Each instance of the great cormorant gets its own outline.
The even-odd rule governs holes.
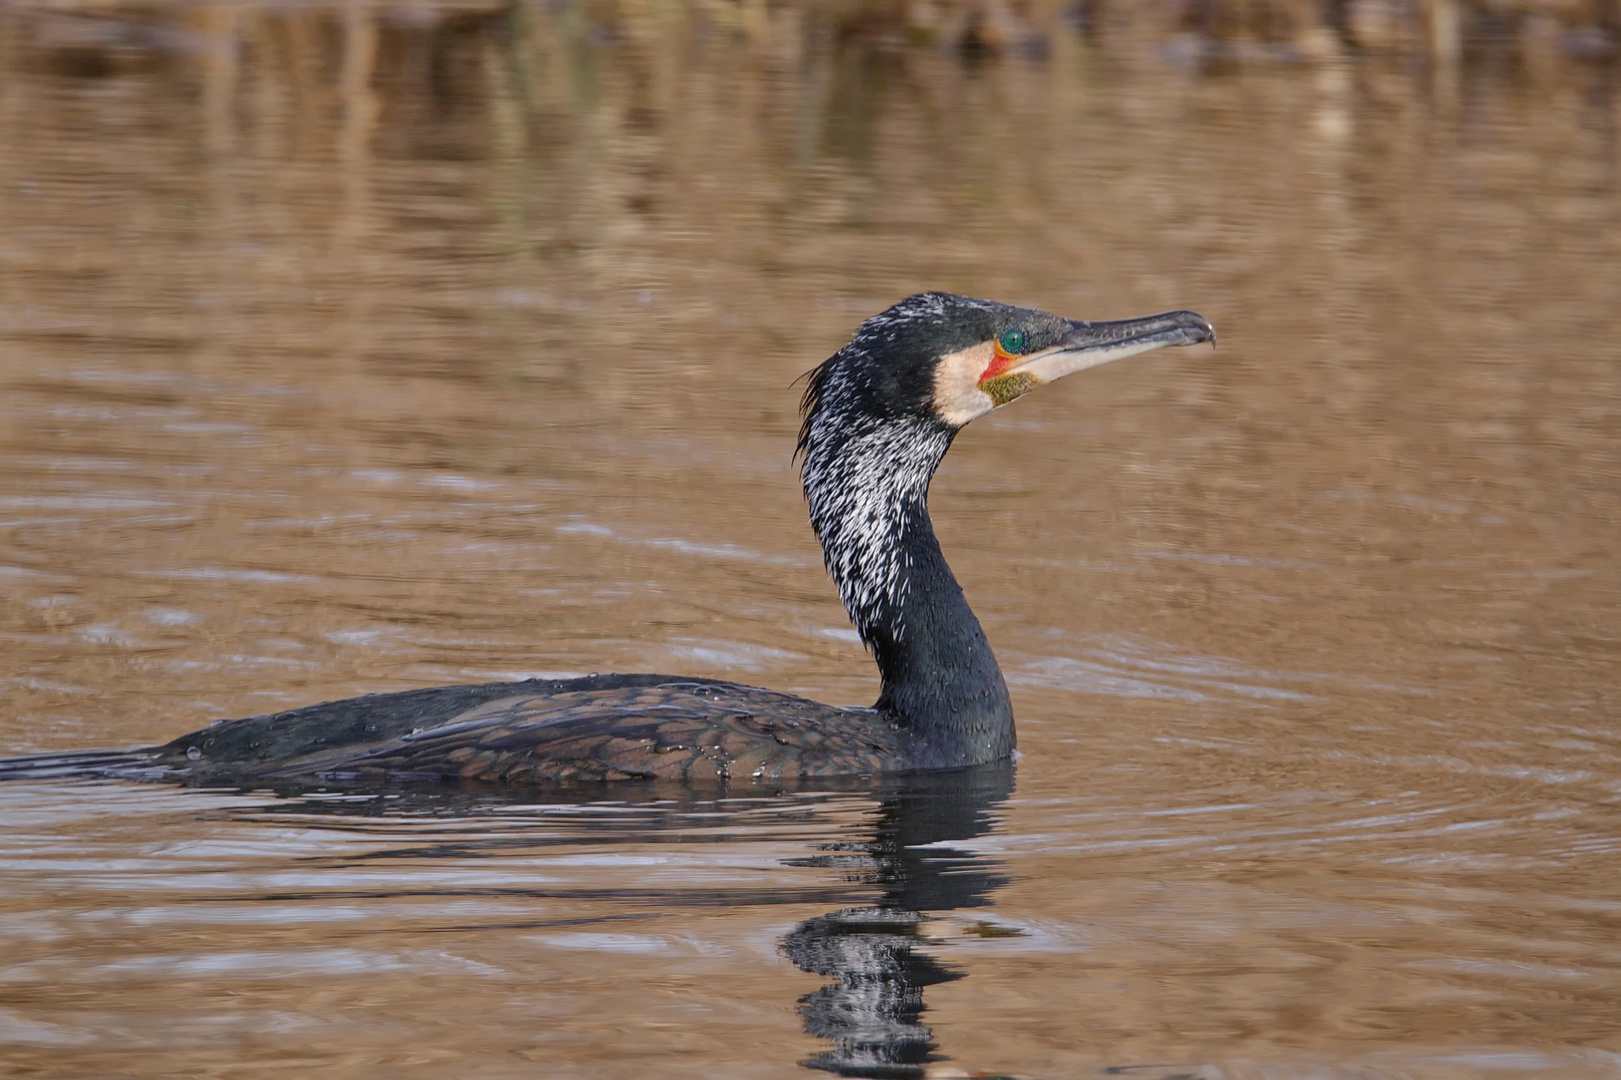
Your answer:
[[[653,779],[769,781],[951,769],[1002,760],[1014,752],[1015,726],[1009,695],[995,657],[937,543],[926,504],[930,480],[956,434],[970,421],[1070,373],[1149,350],[1215,340],[1212,325],[1187,310],[1122,321],[1076,321],[1009,305],[936,292],[912,296],[862,323],[848,344],[809,373],[797,449],[810,520],[849,617],[879,666],[883,690],[872,708],[844,708],[734,682],[651,674],[611,675],[423,689],[361,697],[214,724],[154,748],[17,758],[0,763],[0,776],[94,774],[176,778],[196,782],[259,780],[346,782],[460,779],[523,782]]]

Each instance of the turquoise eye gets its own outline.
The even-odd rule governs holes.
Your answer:
[[[1026,343],[1026,337],[1023,331],[1016,329],[1009,329],[1002,334],[999,340],[999,344],[1003,352],[1010,354],[1018,354],[1022,352]]]

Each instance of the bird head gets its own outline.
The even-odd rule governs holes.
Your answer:
[[[801,433],[801,450],[805,450],[818,415],[832,409],[853,420],[931,420],[952,431],[1040,386],[1083,369],[1161,348],[1216,340],[1210,321],[1191,311],[1174,311],[1140,318],[1112,321],[1071,320],[1036,310],[938,292],[913,295],[863,323],[848,344],[810,374],[804,402],[805,423]]]

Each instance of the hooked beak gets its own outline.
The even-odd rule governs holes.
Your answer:
[[[979,381],[979,386],[999,407],[1039,386],[1082,370],[1127,357],[1167,347],[1177,347],[1215,341],[1216,335],[1211,322],[1193,311],[1180,310],[1140,318],[1114,321],[1070,321],[1071,329],[1055,346],[1014,357],[1006,357],[1006,364],[993,363]]]

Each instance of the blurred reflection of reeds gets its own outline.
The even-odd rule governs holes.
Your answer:
[[[1066,27],[1081,29],[1099,42],[1158,42],[1186,60],[1311,59],[1348,49],[1413,54],[1447,66],[1487,52],[1536,62],[1554,56],[1575,60],[1610,61],[1621,46],[1621,4],[1614,0],[825,0],[588,0],[492,2],[485,0],[417,0],[389,3],[250,3],[195,5],[86,0],[9,0],[4,11],[33,25],[28,44],[58,54],[58,60],[87,65],[116,64],[144,51],[206,51],[224,38],[261,39],[270,20],[294,51],[330,50],[334,24],[352,31],[366,19],[423,29],[490,18],[513,19],[543,49],[574,39],[631,43],[667,53],[695,35],[737,35],[759,49],[796,49],[807,31],[844,40],[858,38],[899,47],[934,47],[968,51],[1043,53]]]

